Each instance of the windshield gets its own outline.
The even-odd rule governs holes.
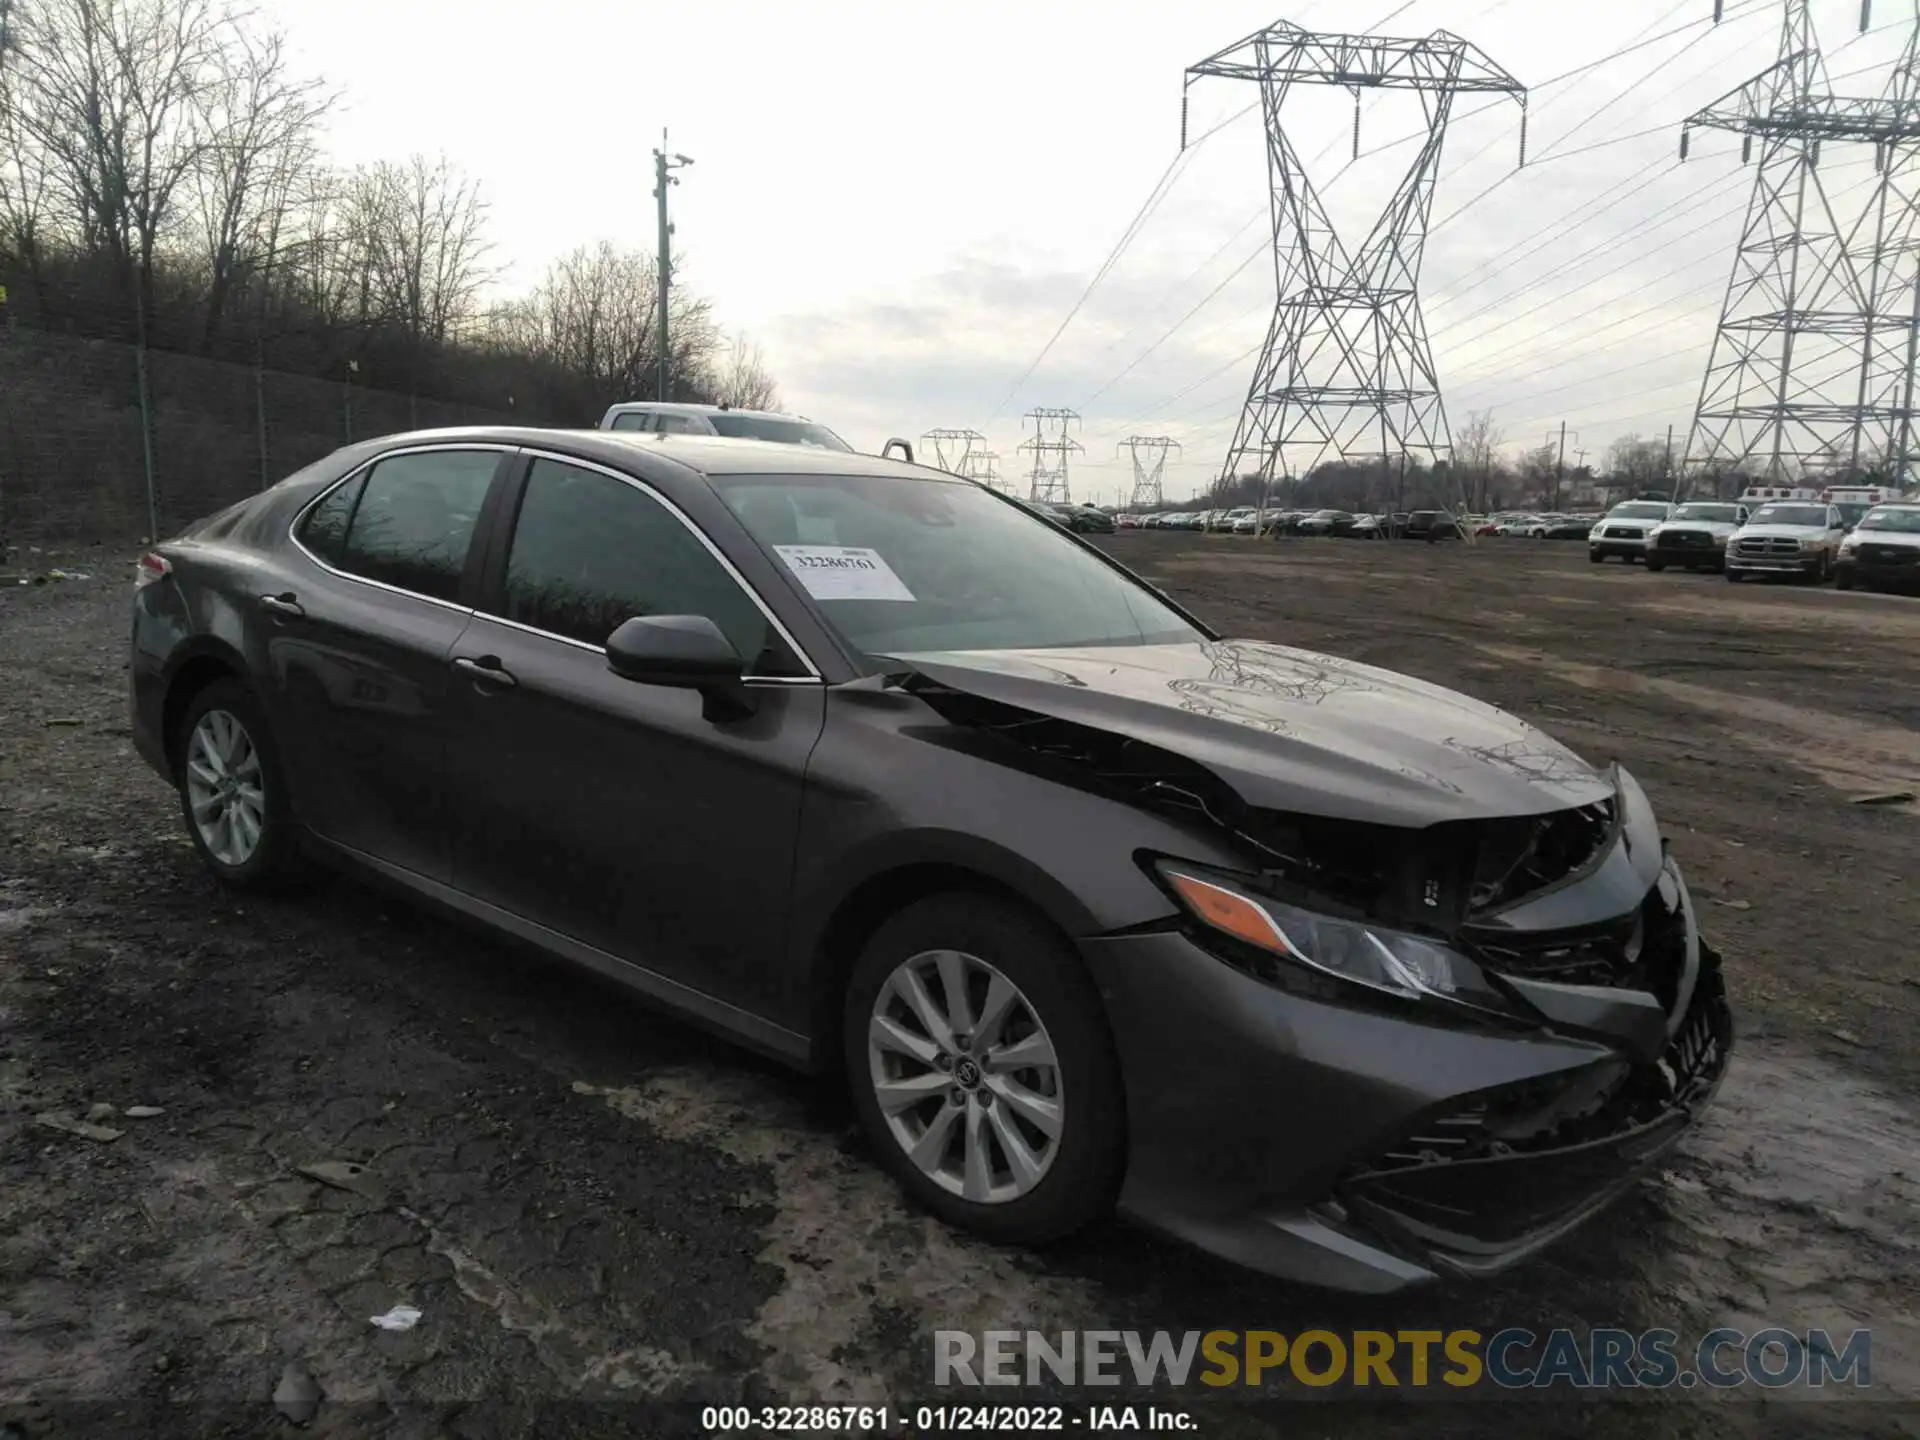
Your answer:
[[[851,454],[851,447],[823,426],[798,420],[721,411],[707,413],[705,417],[719,435],[809,446]]]
[[[1738,507],[1730,504],[1692,503],[1680,506],[1673,516],[1673,520],[1688,520],[1737,524],[1739,517]]]
[[[1629,502],[1616,507],[1610,513],[1608,518],[1617,519],[1661,519],[1667,515],[1669,507],[1665,504],[1657,502]]]
[[[1130,645],[1200,640],[1203,636],[1154,595],[1018,505],[970,483],[863,476],[742,476],[714,477],[715,488],[753,536],[794,574],[831,624],[857,651],[872,657],[931,651]]]
[[[1828,524],[1828,510],[1822,505],[1783,503],[1770,503],[1760,507],[1753,515],[1750,523],[1818,527],[1825,528]]]
[[[1872,507],[1869,502],[1834,502],[1834,508],[1839,511],[1844,524],[1850,527],[1856,526]]]
[[[1860,522],[1858,529],[1913,534],[1920,534],[1920,506],[1894,508],[1882,507],[1871,510]]]

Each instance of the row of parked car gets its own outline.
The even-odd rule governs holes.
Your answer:
[[[1840,589],[1906,588],[1920,582],[1920,500],[1831,501],[1811,497],[1749,501],[1700,501],[1677,504],[1647,500],[1629,501],[1615,507],[1590,531],[1588,556],[1595,565],[1616,557],[1630,564],[1639,561],[1654,573],[1670,567],[1723,572],[1730,582],[1782,575],[1815,583],[1833,580]]]
[[[1446,510],[1427,510],[1381,514],[1359,513],[1330,508],[1315,510],[1262,510],[1258,507],[1247,506],[1207,511],[1117,515],[1118,528],[1168,529],[1264,536],[1295,535],[1309,537],[1368,539],[1400,538],[1419,539],[1457,538],[1464,533],[1466,523]]]

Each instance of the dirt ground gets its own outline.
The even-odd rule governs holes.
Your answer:
[[[345,879],[285,901],[233,903],[195,863],[171,793],[131,755],[123,699],[130,556],[23,555],[93,577],[0,591],[0,1434],[262,1434],[290,1365],[325,1393],[309,1434],[697,1434],[695,1402],[941,1402],[930,1383],[933,1329],[1534,1328],[1873,1328],[1873,1397],[1573,1405],[1564,1389],[1527,1406],[1516,1433],[1617,1437],[1778,1433],[1920,1435],[1920,1120],[1920,972],[1911,959],[1920,921],[1920,806],[1853,804],[1864,793],[1920,789],[1920,602],[1588,565],[1581,545],[1495,540],[1467,548],[1123,533],[1110,545],[1223,631],[1322,649],[1438,680],[1531,718],[1593,759],[1620,758],[1648,788],[1727,963],[1741,1027],[1721,1104],[1665,1170],[1582,1233],[1499,1282],[1372,1301],[1326,1296],[1241,1273],[1116,1223],[1042,1256],[976,1245],[911,1212],[868,1160],[838,1097],[654,1014],[621,992],[495,944]],[[1311,1410],[1297,1387],[1266,1409],[1197,1404],[1202,1434],[1509,1435],[1517,1421],[1490,1401]],[[42,1122],[92,1114],[119,1139],[86,1138]],[[404,1302],[424,1316],[404,1333],[369,1323]]]

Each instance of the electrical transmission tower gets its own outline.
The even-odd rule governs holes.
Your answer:
[[[1163,477],[1169,451],[1178,452],[1182,449],[1177,442],[1167,437],[1132,436],[1122,442],[1119,448],[1128,451],[1132,459],[1133,485],[1128,509],[1158,509],[1164,505]]]
[[[972,429],[939,428],[927,432],[921,437],[923,442],[931,447],[934,455],[934,468],[960,475],[967,474],[966,465],[976,443],[984,445],[986,437]]]
[[[1831,89],[1806,0],[1786,0],[1778,60],[1767,70],[1688,118],[1682,130],[1680,157],[1686,158],[1692,128],[1721,129],[1741,134],[1743,164],[1759,155],[1755,183],[1691,428],[1682,468],[1744,471],[1755,465],[1771,480],[1883,466],[1903,482],[1913,458],[1913,376],[1920,325],[1920,180],[1914,141],[1920,140],[1920,18],[1882,98],[1837,97]],[[1844,224],[1821,177],[1822,144],[1872,144],[1879,177],[1864,209]],[[1863,32],[1870,24],[1870,0],[1859,18]]]
[[[1004,489],[1004,479],[997,468],[998,453],[986,450],[968,450],[957,473],[966,478],[974,480],[996,490]]]
[[[1436,461],[1450,459],[1451,443],[1418,294],[1418,281],[1442,147],[1455,96],[1465,93],[1505,94],[1517,99],[1522,109],[1521,162],[1524,158],[1526,89],[1476,47],[1444,30],[1413,40],[1312,32],[1279,21],[1187,69],[1184,85],[1212,76],[1258,82],[1265,122],[1277,295],[1276,307],[1222,473],[1224,479],[1254,472],[1270,483],[1277,467],[1305,475],[1331,452],[1400,455],[1403,470],[1410,451]],[[1281,121],[1282,105],[1295,84],[1340,86],[1355,95],[1355,159],[1359,157],[1359,103],[1363,89],[1417,92],[1427,121],[1426,140],[1364,241],[1350,251],[1336,231]],[[1306,451],[1305,463],[1285,463],[1288,446]]]
[[[1080,416],[1073,409],[1040,407],[1028,412],[1023,418],[1033,423],[1035,435],[1020,443],[1019,450],[1033,453],[1033,467],[1029,497],[1031,501],[1064,504],[1071,503],[1068,470],[1069,454],[1083,451],[1083,447],[1071,438],[1070,430],[1080,422]]]

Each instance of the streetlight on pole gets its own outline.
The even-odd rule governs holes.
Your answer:
[[[667,132],[663,127],[661,149],[654,150],[658,230],[657,250],[658,286],[658,365],[657,400],[669,400],[670,368],[669,302],[671,269],[670,240],[673,230],[668,213],[668,186],[681,182],[670,172],[694,163],[689,157],[678,154],[669,155],[666,150]]]

